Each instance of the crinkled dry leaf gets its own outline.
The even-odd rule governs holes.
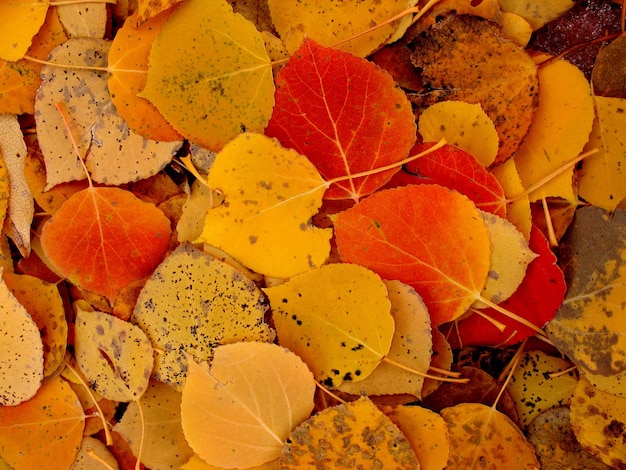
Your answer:
[[[254,342],[240,342],[216,348],[210,369],[204,364],[199,365],[189,358],[189,372],[182,393],[181,414],[184,433],[193,450],[211,465],[229,468],[244,468],[275,460],[280,454],[284,442],[291,431],[304,420],[309,417],[314,405],[313,399],[315,384],[311,373],[299,357],[286,349],[275,344]]]
[[[293,351],[305,361],[314,374],[316,379],[328,387],[336,387],[345,381],[358,381],[368,376],[390,350],[394,328],[394,320],[390,313],[390,306],[385,285],[378,275],[361,266],[349,264],[329,264],[294,277],[282,284],[264,289],[271,303],[279,344]]]
[[[182,244],[161,263],[145,284],[138,297],[132,319],[146,334],[157,351],[155,358],[154,377],[177,388],[183,385],[187,367],[186,354],[199,362],[209,360],[217,345],[239,341],[271,341],[275,335],[263,319],[268,306],[262,293],[253,282],[231,266],[208,255],[188,244]]]
[[[416,456],[407,439],[393,422],[387,417],[366,397],[362,397],[355,401],[324,409],[294,429],[287,439],[281,453],[279,462],[282,469],[320,468],[388,468],[414,470],[420,468]]]

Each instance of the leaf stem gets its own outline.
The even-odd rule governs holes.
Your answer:
[[[331,391],[326,387],[321,384],[321,383],[314,379],[314,381],[317,387],[325,393],[333,398],[343,404],[347,404],[347,401],[343,399]]]
[[[468,378],[460,378],[432,375],[426,372],[422,372],[404,365],[394,360],[387,357],[385,357],[381,360],[391,365],[399,368],[419,376],[426,378],[443,382],[460,383],[468,383],[470,379]]]
[[[506,379],[502,385],[500,390],[492,406],[492,409],[495,410],[500,399],[507,387],[512,378],[513,374],[519,365],[527,340],[526,338],[521,342],[520,346],[505,370],[509,370]]]
[[[542,200],[542,204],[548,235],[550,246],[554,247],[558,246],[558,241],[556,237],[552,220],[549,210],[548,204],[545,196]]]
[[[495,310],[509,318],[531,329],[540,336],[545,336],[546,334],[543,330],[526,319],[518,315],[483,297],[478,295],[476,300],[480,301],[484,303],[489,307]]]
[[[68,117],[63,107],[62,103],[57,102],[55,105],[60,113],[69,137],[72,144],[77,157],[86,175],[90,189],[94,187],[88,170],[85,163],[82,158],[77,144],[75,139],[71,131],[71,128]]]
[[[145,436],[146,432],[145,427],[145,418],[142,405],[141,404],[140,399],[135,401],[137,406],[141,424],[141,435],[138,452],[137,453],[135,465],[135,470],[141,470],[141,459],[143,455]]]

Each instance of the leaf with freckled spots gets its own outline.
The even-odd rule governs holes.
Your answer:
[[[92,388],[107,399],[124,402],[138,400],[146,390],[153,365],[153,350],[148,338],[137,326],[106,313],[97,311],[90,312],[79,309],[76,319],[74,344],[77,363]]]
[[[182,244],[162,262],[140,292],[131,320],[144,331],[157,351],[155,358],[154,377],[179,389],[184,382],[187,369],[186,354],[198,362],[210,360],[217,345],[242,341],[273,341],[274,333],[263,320],[267,307],[267,302],[262,293],[253,282],[233,267],[206,254],[188,244]]]
[[[561,257],[568,286],[566,297],[553,320],[547,326],[547,331],[554,344],[573,361],[596,388],[623,397],[626,391],[626,317],[626,211],[618,209],[610,215],[600,208],[590,206],[577,209],[572,223],[561,244]]]
[[[371,373],[390,350],[394,328],[386,287],[378,275],[361,266],[348,264],[329,264],[294,277],[282,284],[264,289],[271,304],[279,343],[298,354],[314,373],[316,379],[329,387],[336,387],[345,381],[359,381]]]

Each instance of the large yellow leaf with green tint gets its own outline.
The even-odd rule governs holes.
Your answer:
[[[398,469],[419,470],[420,466],[408,441],[396,425],[375,406],[369,398],[362,397],[355,401],[324,409],[296,428],[289,436],[284,446],[279,460],[280,468],[285,470],[311,468]]]
[[[70,468],[82,441],[85,422],[85,416],[79,400],[69,385],[61,378],[57,376],[42,386],[38,392],[32,399],[17,406],[0,406],[0,458],[7,462],[12,468],[28,470],[59,468]]]
[[[531,126],[522,145],[515,154],[515,160],[522,182],[527,190],[549,177],[549,180],[529,194],[532,201],[551,196],[560,197],[573,202],[577,201],[572,184],[574,164],[553,178],[552,173],[570,163],[580,154],[588,140],[592,127],[594,116],[594,109],[589,82],[577,67],[564,60],[559,60],[539,68],[539,104],[535,112]]]
[[[2,31],[0,43],[0,58],[9,61],[16,61],[23,58],[30,46],[33,38],[43,24],[45,20],[49,4],[49,0],[19,0],[15,1],[4,1],[0,2],[0,31]]]
[[[539,470],[540,466],[535,456],[534,450],[517,426],[507,416],[493,408],[479,403],[463,403],[443,409],[439,412],[447,424],[450,438],[450,457],[447,468],[497,470],[509,468],[513,469]]]
[[[626,99],[609,97],[595,96],[594,100],[597,115],[587,148],[597,148],[599,152],[585,159],[582,164],[582,170],[578,173],[579,179],[579,195],[588,202],[609,211],[613,211],[626,196]]]
[[[585,449],[611,467],[620,469],[626,467],[626,412],[626,397],[618,397],[594,388],[584,375],[580,380],[574,392],[572,399],[570,417],[572,428],[577,439]]]
[[[212,0],[209,4],[204,0],[190,0],[177,7],[163,27],[152,47],[149,60],[148,80],[144,90],[140,95],[151,101],[176,130],[188,139],[211,150],[218,151],[230,140],[245,130],[263,131],[271,115],[274,103],[274,87],[271,65],[263,39],[252,23],[239,14],[233,13],[231,6],[224,0]]]
[[[224,203],[208,210],[202,235],[195,241],[209,243],[223,250],[247,267],[257,272],[274,277],[286,278],[325,264],[330,251],[331,230],[315,228],[310,221],[321,205],[326,184],[310,161],[293,150],[285,149],[275,140],[259,134],[245,133],[234,139],[217,155],[209,174],[208,185],[224,194]]]
[[[377,274],[361,266],[349,264],[329,264],[294,277],[282,284],[264,289],[270,300],[279,343],[298,354],[314,373],[316,379],[328,387],[336,387],[345,381],[357,381],[366,378],[389,352],[394,331],[394,321],[391,315],[386,286]]]

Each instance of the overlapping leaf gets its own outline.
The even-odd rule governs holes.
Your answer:
[[[325,197],[332,199],[357,199],[372,192],[384,184],[398,168],[363,177],[351,177],[357,173],[372,170],[404,159],[415,142],[415,124],[409,101],[386,72],[369,62],[347,53],[327,48],[307,38],[277,78],[276,106],[265,134],[278,138],[282,144],[308,157],[327,181],[341,176],[347,179],[330,187]]]
[[[337,216],[335,223],[336,240],[340,256],[345,262],[356,263],[368,267],[386,279],[397,279],[413,287],[423,299],[430,313],[433,327],[461,316],[473,302],[479,298],[489,270],[491,246],[487,230],[477,209],[469,199],[461,194],[438,185],[427,185],[409,186],[378,192]]]
[[[0,40],[0,58],[10,61],[16,61],[22,58],[30,46],[34,35],[38,32],[45,20],[47,11],[49,6],[49,0],[40,0],[32,2],[2,2],[0,5],[0,30],[2,30],[2,40]]]

